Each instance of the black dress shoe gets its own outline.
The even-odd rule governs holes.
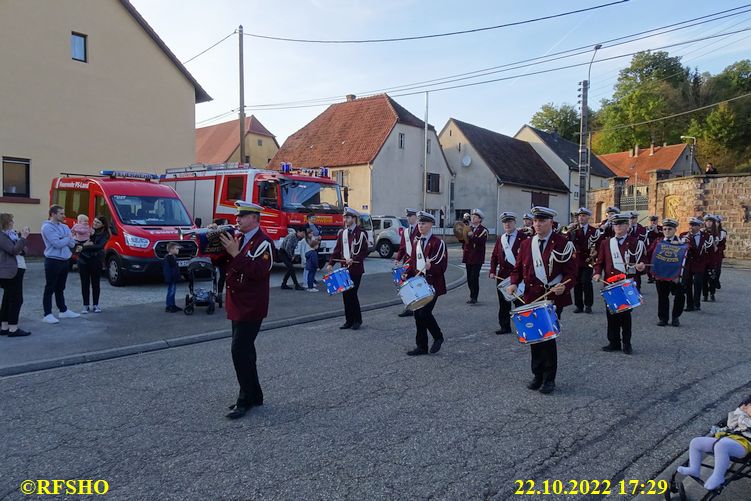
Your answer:
[[[407,352],[408,357],[409,356],[416,356],[425,355],[429,354],[427,349],[417,347],[417,348],[414,349]]]
[[[353,325],[354,324],[349,323],[345,323],[338,328],[340,329],[351,329]]]
[[[412,311],[410,310],[405,310],[399,314],[398,313],[398,317],[411,317],[414,315]]]
[[[633,352],[631,345],[624,345],[623,350],[622,350],[624,354],[631,355]]]
[[[283,290],[292,290],[292,287],[289,286],[285,284],[282,284],[280,288]]]
[[[0,335],[7,335],[9,334],[9,330],[7,329],[3,329],[1,330],[0,331]]]
[[[679,327],[680,325],[679,319],[677,318],[676,318],[672,320],[672,324],[671,325],[675,327]]]
[[[600,349],[602,349],[602,351],[609,352],[621,351],[621,350],[620,346],[614,346],[609,344],[609,345],[604,346]]]
[[[701,307],[698,305],[694,307],[695,311],[701,311]]]
[[[717,290],[721,289],[721,285],[719,281],[717,281],[716,284],[716,289],[719,289]]]
[[[356,322],[352,324],[351,329],[354,330],[359,330],[362,324],[360,322]]]
[[[230,419],[237,419],[242,417],[246,414],[249,409],[249,407],[239,405],[235,405],[233,409],[228,413],[224,416]]]
[[[301,286],[302,285],[296,285],[294,288],[294,290],[302,291],[307,290],[306,288]]]
[[[531,390],[539,390],[543,383],[541,377],[535,377],[528,383],[527,388]]]
[[[31,333],[30,331],[26,331],[19,328],[16,331],[12,332],[8,332],[8,337],[21,337],[30,335]]]
[[[591,306],[586,306],[585,309],[585,313],[590,314],[592,313],[592,309]]]
[[[582,313],[584,310],[578,307],[576,307],[573,312],[575,314]]]
[[[495,331],[495,334],[500,335],[509,334],[512,332],[510,328],[502,328],[500,329]]]
[[[553,392],[555,388],[555,383],[551,381],[550,381],[543,383],[542,386],[539,391],[543,394],[549,394]]]
[[[667,321],[663,320],[659,320],[657,324],[659,326],[665,326],[667,325]]]
[[[684,312],[691,312],[695,311],[693,307],[688,307],[684,309]]]
[[[710,294],[710,302],[714,302],[716,301],[715,296],[713,293],[711,296]]]
[[[467,301],[467,304],[476,304],[477,302],[477,300],[475,299],[471,299]]]
[[[430,353],[433,354],[437,353],[441,348],[442,342],[443,344],[443,339],[435,339],[430,349]]]

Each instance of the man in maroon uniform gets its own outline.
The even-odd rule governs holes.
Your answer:
[[[235,203],[238,228],[234,238],[225,233],[220,234],[220,240],[228,255],[226,265],[226,310],[228,319],[232,321],[232,342],[231,349],[233,362],[240,389],[236,402],[231,408],[226,418],[235,419],[244,416],[251,407],[263,405],[263,394],[259,381],[256,364],[256,352],[254,344],[263,320],[267,316],[269,301],[269,283],[270,271],[274,261],[274,246],[272,241],[260,227],[261,206],[247,202],[239,201]]]
[[[491,258],[489,277],[493,279],[502,280],[509,277],[514,268],[522,241],[528,238],[526,233],[516,230],[516,214],[512,212],[503,212],[500,217],[504,232],[497,237]],[[500,328],[494,332],[499,335],[511,333],[510,314],[512,304],[505,297],[501,291],[497,290],[499,302],[499,310],[498,317]],[[515,306],[521,305],[520,301],[514,301]]]
[[[417,226],[417,209],[405,208],[405,214],[409,224],[408,228],[403,230],[401,235],[400,244],[397,254],[394,261],[394,266],[396,267],[408,261],[413,253],[414,245],[414,241],[419,232]],[[412,311],[406,308],[397,316],[402,317],[408,317],[413,315]]]
[[[720,240],[720,234],[717,215],[707,214],[704,218],[704,226],[703,231],[706,238],[707,253],[706,260],[707,263],[703,280],[703,302],[709,301],[714,302],[715,300],[716,286],[717,268],[719,264],[719,256],[720,254],[718,245]]]
[[[634,278],[636,274],[645,270],[646,252],[643,241],[632,235],[628,235],[629,219],[629,214],[618,214],[612,220],[615,236],[602,241],[599,248],[597,260],[594,266],[594,280],[598,282],[602,276],[605,281],[619,275],[625,275],[630,278]],[[621,351],[626,354],[632,354],[631,338],[632,330],[631,311],[613,314],[606,308],[607,322],[607,336],[609,343],[601,349],[606,352]]]
[[[470,299],[466,302],[469,304],[476,304],[479,293],[479,274],[485,258],[485,248],[488,234],[488,230],[482,224],[484,217],[483,212],[479,209],[472,210],[470,230],[463,246],[463,258],[462,262],[466,265],[467,282],[470,293]]]
[[[702,288],[703,286],[703,278],[706,268],[707,253],[706,236],[701,230],[703,223],[700,219],[694,217],[689,220],[690,229],[689,232],[684,232],[680,236],[685,239],[689,246],[687,255],[684,279],[686,298],[686,307],[684,311],[689,312],[700,310]]]
[[[644,241],[646,238],[646,228],[638,222],[639,212],[635,211],[631,211],[629,214],[629,223],[628,236],[635,236],[640,239]]]
[[[419,237],[415,241],[415,252],[410,256],[408,273],[410,277],[421,273],[434,290],[434,297],[431,302],[414,312],[416,328],[416,347],[412,350],[408,351],[406,355],[413,356],[424,355],[428,353],[428,330],[433,338],[433,344],[430,348],[430,353],[438,353],[445,338],[432,312],[439,296],[446,294],[445,275],[448,259],[445,243],[439,238],[432,234],[432,228],[435,223],[434,216],[426,212],[419,211],[418,216]]]
[[[519,229],[524,233],[529,237],[531,237],[534,235],[533,218],[531,214],[525,213],[523,216],[523,226]]]
[[[546,207],[533,207],[532,212],[534,222],[535,236],[522,242],[514,269],[511,274],[511,284],[507,289],[508,293],[515,294],[519,285],[524,281],[525,287],[523,298],[527,305],[549,291],[553,294],[549,297],[555,304],[557,317],[561,318],[563,308],[572,304],[570,291],[576,280],[576,263],[574,246],[565,236],[552,232],[552,221],[558,212]],[[557,368],[557,348],[555,339],[531,344],[531,367],[534,377],[527,387],[532,390],[539,390],[546,394],[554,391]]]
[[[580,312],[592,313],[593,295],[592,275],[593,271],[588,262],[591,252],[590,248],[595,238],[596,229],[588,223],[592,214],[589,209],[582,207],[577,212],[577,217],[578,227],[568,233],[568,237],[573,243],[576,250],[577,274],[577,280],[574,290],[574,303],[576,307],[573,313],[582,313]]]
[[[344,218],[345,228],[339,231],[336,243],[327,267],[329,274],[333,269],[334,262],[339,262],[344,267],[348,268],[354,287],[342,293],[345,312],[345,323],[339,328],[358,330],[362,324],[362,315],[358,295],[358,291],[364,271],[364,261],[368,253],[368,247],[367,236],[357,223],[358,218],[360,214],[354,209],[347,207],[344,212]]]
[[[721,215],[716,215],[718,224],[719,235],[717,247],[718,254],[717,255],[717,261],[715,283],[716,281],[716,289],[721,289],[720,277],[721,275],[722,265],[725,255],[725,251],[727,243],[727,231],[723,229],[722,223],[723,219]]]
[[[646,228],[646,239],[645,244],[648,249],[651,248],[653,243],[659,239],[664,238],[663,227],[657,224],[659,219],[657,215],[651,215],[650,218],[650,226]],[[647,273],[648,279],[648,283],[655,283],[654,277],[649,269]]]
[[[666,326],[670,320],[670,295],[674,295],[674,301],[672,311],[672,320],[671,325],[677,328],[680,324],[679,318],[684,309],[685,299],[685,293],[680,276],[674,280],[656,279],[656,287],[658,298],[658,326]],[[661,242],[674,245],[682,245],[685,241],[676,235],[676,230],[678,225],[678,221],[666,217],[663,222],[660,232],[662,236],[658,236],[649,246],[648,259],[651,262],[657,246]],[[680,263],[681,269],[685,263]]]

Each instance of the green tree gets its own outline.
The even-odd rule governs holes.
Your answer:
[[[553,103],[546,103],[531,117],[530,124],[534,127],[549,132],[555,131],[563,138],[577,143],[579,139],[580,119],[577,110],[571,105],[565,103],[558,107]]]

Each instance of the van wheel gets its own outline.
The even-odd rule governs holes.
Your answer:
[[[113,286],[117,287],[125,285],[125,273],[119,258],[115,253],[107,258],[106,264],[107,266],[107,276],[109,283]]]
[[[383,240],[377,243],[376,249],[380,257],[387,259],[393,257],[394,250],[391,244],[388,240]]]

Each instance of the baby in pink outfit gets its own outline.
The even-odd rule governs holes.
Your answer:
[[[93,230],[89,225],[89,217],[83,214],[79,214],[77,218],[77,223],[72,226],[71,231],[73,237],[76,242],[81,245],[90,239],[91,235],[93,234]]]

